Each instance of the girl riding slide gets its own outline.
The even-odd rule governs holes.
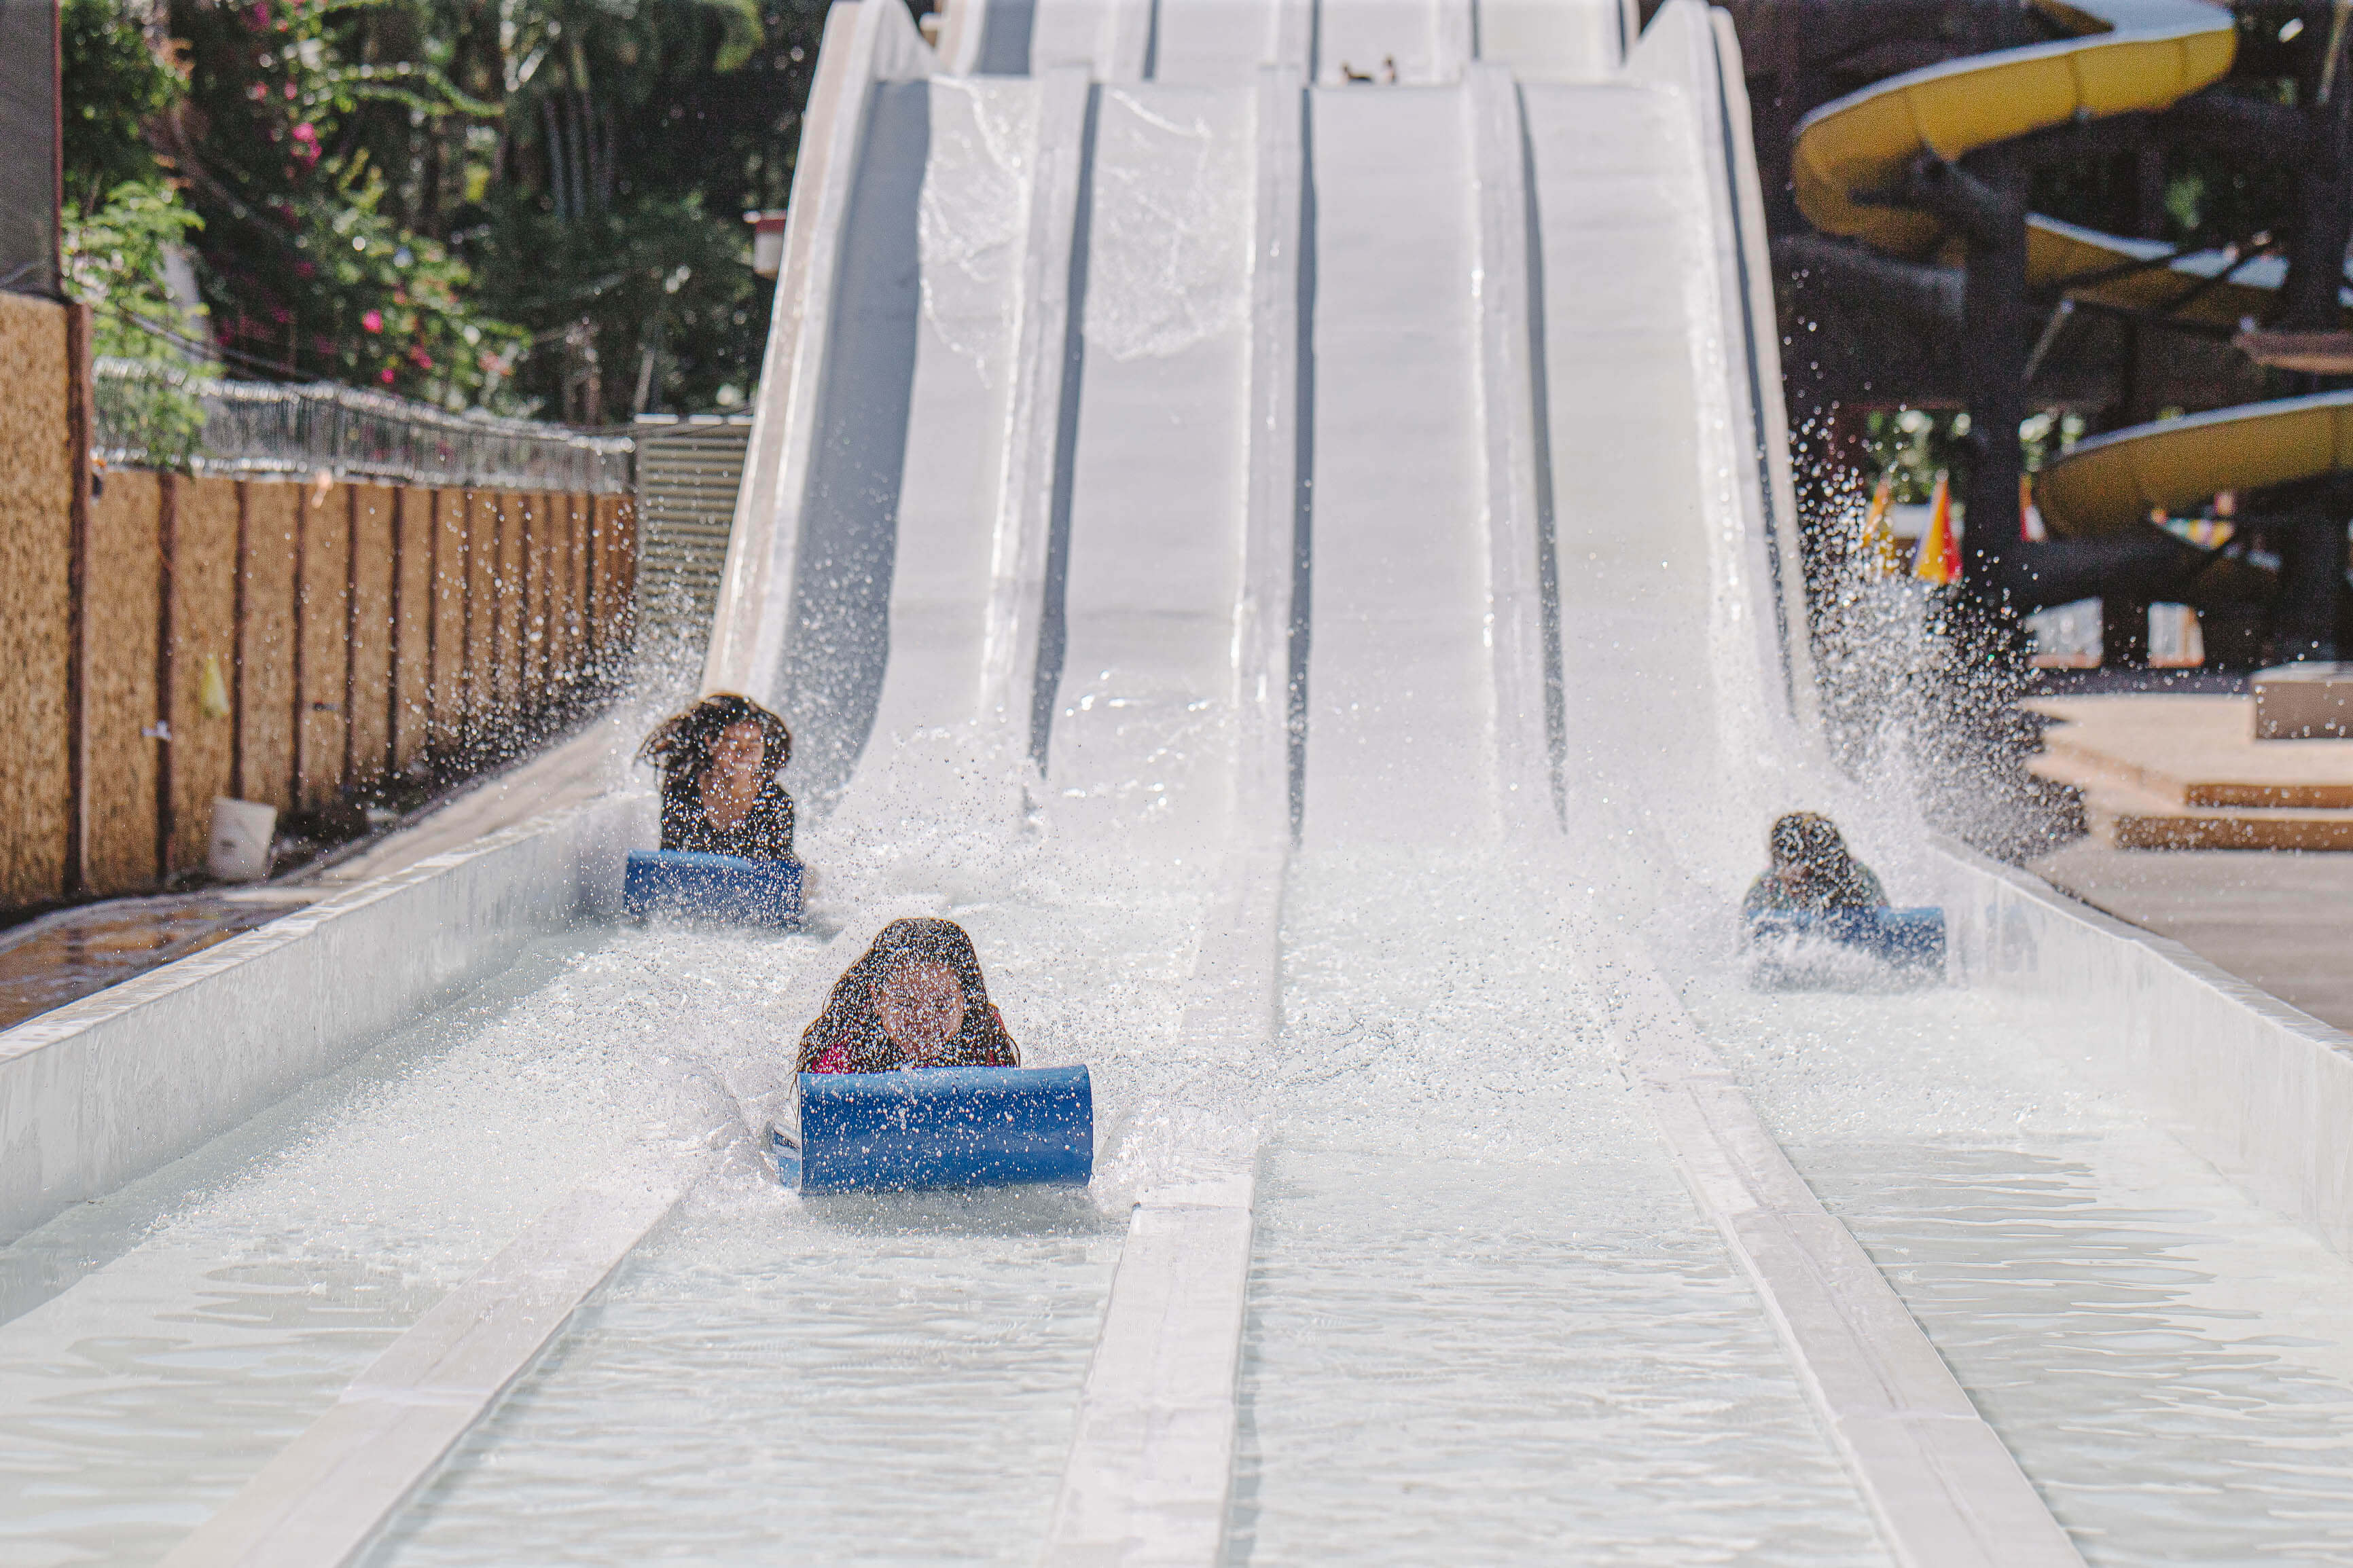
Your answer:
[[[801,1037],[796,1071],[820,1073],[870,1072],[946,1067],[1019,1067],[1018,1050],[987,994],[971,938],[955,923],[937,919],[902,919],[885,927],[870,949],[839,979],[820,1014]]]
[[[782,718],[744,697],[725,693],[710,696],[659,725],[640,746],[638,757],[661,768],[660,848],[776,861],[794,861],[795,804],[776,781],[791,753],[792,737]]]

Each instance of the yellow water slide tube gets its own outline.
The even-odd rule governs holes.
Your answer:
[[[1796,201],[1806,218],[1824,233],[1857,239],[1891,255],[1923,260],[1933,255],[1947,237],[1944,225],[1928,214],[1855,199],[1894,185],[1923,153],[1955,160],[1976,149],[2073,121],[2162,109],[2222,78],[2236,52],[2233,18],[2226,9],[2193,0],[2031,0],[2039,12],[2083,36],[2051,43],[1978,55],[1892,78],[1820,107],[1802,120],[1796,134],[1792,170]]]
[[[2027,225],[2027,271],[2031,287],[2061,287],[2076,299],[2215,326],[2235,327],[2251,318],[2260,321],[2267,316],[2286,277],[2285,259],[2267,253],[2242,258],[2225,251],[2211,250],[2176,256],[2163,242],[2120,237],[2040,215],[2029,215]]]
[[[2037,477],[2036,501],[2046,521],[2061,533],[2085,534],[2126,529],[2146,518],[2153,507],[2174,510],[2198,504],[2223,489],[2255,489],[2353,468],[2353,390],[2236,406],[2133,427],[2081,442]]]

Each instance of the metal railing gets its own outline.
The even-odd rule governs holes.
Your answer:
[[[631,489],[634,442],[628,437],[593,436],[555,425],[477,414],[458,415],[405,398],[328,383],[281,384],[190,377],[181,371],[137,361],[101,359],[94,364],[95,451],[109,463],[186,468],[198,474],[302,476],[326,470],[340,477],[480,488],[621,493]]]

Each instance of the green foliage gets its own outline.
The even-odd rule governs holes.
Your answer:
[[[231,374],[336,379],[431,399],[606,424],[640,408],[704,408],[750,391],[765,333],[767,286],[751,274],[744,211],[784,205],[827,0],[165,0],[156,23],[135,0],[64,0],[69,177],[86,215],[133,184],[167,207],[176,188],[213,331]],[[88,249],[79,277],[86,292],[112,263],[145,264],[111,243]],[[148,285],[108,276],[118,298]]]
[[[533,325],[550,350],[532,356],[522,368],[518,394],[584,423],[623,417],[635,402],[641,380],[673,406],[712,407],[731,386],[739,394],[754,383],[765,321],[764,287],[746,266],[747,235],[737,215],[709,215],[698,192],[681,196],[632,192],[605,209],[562,220],[521,193],[508,193],[494,205],[493,230],[501,242],[485,257],[483,295],[512,319]]]
[[[63,103],[65,197],[69,210],[87,213],[100,206],[111,193],[127,183],[156,181],[161,172],[146,134],[148,126],[174,109],[185,96],[185,86],[177,73],[154,54],[141,25],[120,0],[63,0],[59,18]]]
[[[164,183],[149,179],[118,184],[94,211],[68,215],[62,246],[68,286],[92,309],[92,349],[101,361],[118,362],[98,382],[99,418],[107,444],[140,451],[157,466],[184,468],[202,432],[204,417],[199,394],[208,368],[189,352],[206,342],[206,324],[201,312],[174,299],[165,284],[166,251],[182,244],[199,221]]]
[[[385,6],[376,0],[258,0],[236,7],[187,2],[174,8],[173,26],[192,58],[189,113],[181,117],[171,151],[207,225],[204,256],[221,341],[241,368],[375,386],[458,406],[491,398],[509,367],[522,335],[474,303],[470,269],[442,241],[415,233],[388,210],[389,179],[345,126],[364,110],[385,106],[427,120],[477,115],[493,107],[466,94],[436,59],[381,61],[353,58],[345,45],[356,21]]]

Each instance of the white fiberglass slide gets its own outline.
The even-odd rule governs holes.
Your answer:
[[[1481,460],[1477,217],[1468,92],[1461,87],[1315,89],[1309,121],[1314,216],[1312,651],[1308,672],[1303,844],[1421,843],[1491,837],[1495,830],[1494,696],[1487,618],[1489,579]]]
[[[51,1223],[0,1258],[0,1557],[40,1564],[151,1563],[239,1490],[391,1341],[594,1168],[720,1159],[367,1550],[370,1565],[695,1561],[1231,1562],[2053,1563],[2091,1562],[2339,1560],[2353,1552],[2353,1350],[2330,1316],[2353,1271],[2073,1074],[2066,1041],[1972,991],[1762,994],[1741,986],[1726,918],[1778,810],[1831,808],[1902,899],[1935,881],[1917,821],[1817,757],[1769,304],[1736,59],[1704,8],[1671,0],[1637,44],[1627,6],[1593,0],[956,0],[934,55],[895,0],[835,9],[809,108],[748,471],[704,682],[765,698],[790,716],[813,919],[804,934],[584,927],[190,1160]],[[1099,1168],[1092,1192],[793,1200],[776,1187],[756,1134],[801,1025],[880,921],[914,912],[964,922],[1026,1059],[1093,1069]],[[1930,1475],[1975,1521],[1957,1534],[1902,1487]],[[1136,1203],[1170,1222],[1154,1248],[1125,1247]]]

